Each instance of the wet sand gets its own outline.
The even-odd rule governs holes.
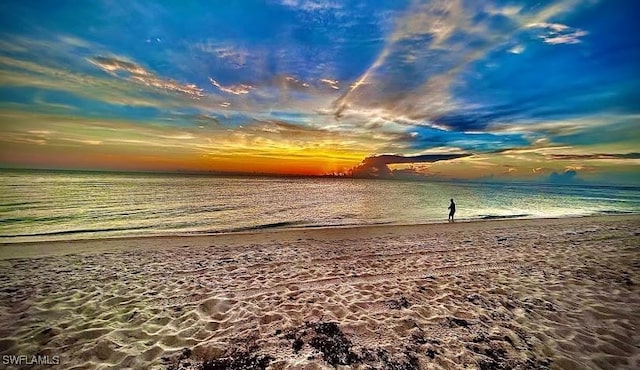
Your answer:
[[[0,246],[0,368],[22,368],[6,364],[7,356],[59,356],[59,365],[39,368],[84,369],[102,368],[171,369],[224,368],[320,369],[345,368],[444,369],[640,369],[640,215],[541,220],[511,220],[447,224],[277,231],[210,236],[141,238],[10,244]]]

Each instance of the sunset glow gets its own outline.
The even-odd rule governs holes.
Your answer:
[[[276,0],[268,1],[167,3],[163,5],[141,1],[61,2],[54,7],[36,2],[4,1],[0,6],[0,163],[1,167],[153,171],[198,171],[312,175],[334,174],[400,178],[584,181],[637,184],[640,179],[640,74],[640,39],[634,17],[640,10],[634,2],[560,0],[533,2],[475,1],[369,1]],[[384,164],[375,158],[386,155]]]

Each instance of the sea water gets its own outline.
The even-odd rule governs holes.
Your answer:
[[[454,198],[457,206],[456,220],[506,218],[530,218],[563,217],[616,213],[640,213],[640,188],[625,186],[563,185],[553,184],[391,181],[341,178],[289,178],[166,174],[47,171],[1,170],[0,175],[0,242],[12,242],[156,235],[183,235],[234,232],[273,228],[299,228],[383,224],[413,224],[447,222],[449,199]]]

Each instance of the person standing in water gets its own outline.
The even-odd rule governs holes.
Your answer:
[[[450,204],[448,208],[450,210],[449,212],[448,221],[450,222],[454,222],[454,216],[456,209],[456,207],[453,199],[450,199]]]

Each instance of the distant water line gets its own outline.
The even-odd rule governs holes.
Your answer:
[[[158,235],[182,235],[233,232],[280,228],[330,227],[383,224],[413,224],[446,222],[449,199],[454,198],[457,205],[456,216],[458,220],[584,216],[598,214],[640,213],[640,188],[616,186],[562,186],[546,184],[419,182],[318,178],[221,177],[192,175],[2,170],[0,174],[0,242],[14,242]]]

